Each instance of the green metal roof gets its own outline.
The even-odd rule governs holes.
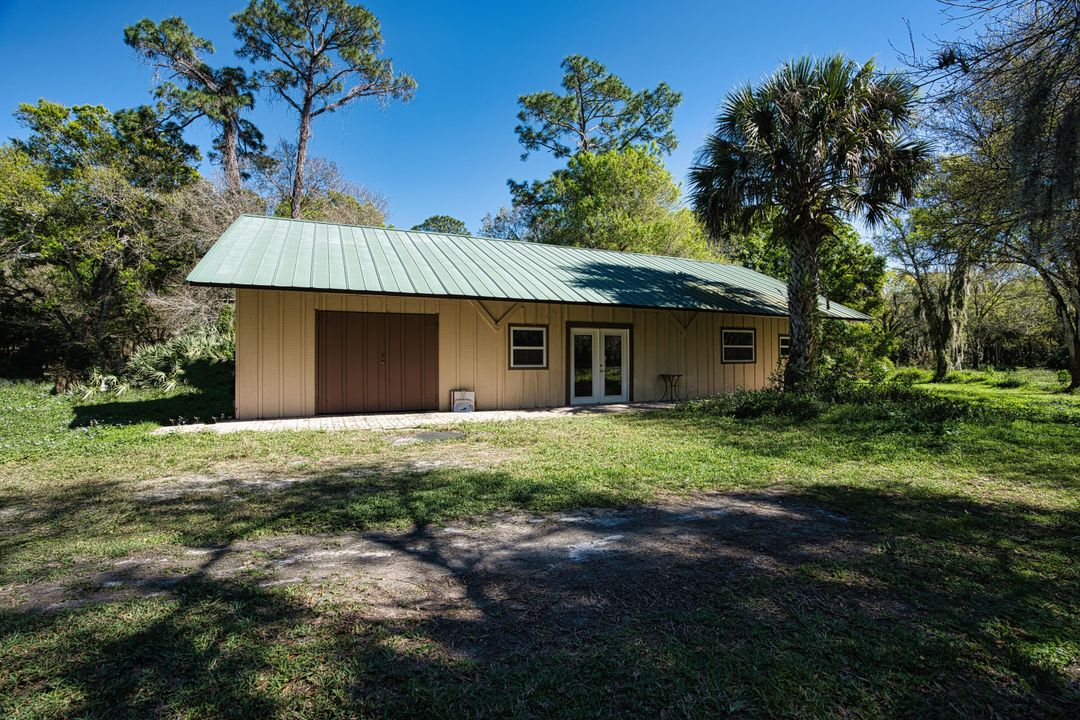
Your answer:
[[[739,266],[680,258],[405,230],[354,226],[244,214],[236,220],[193,269],[186,280],[198,285],[571,303],[718,311],[759,315],[787,315],[785,283]],[[819,306],[826,317],[855,320],[869,319],[864,314],[822,298]]]

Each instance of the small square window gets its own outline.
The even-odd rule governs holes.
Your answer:
[[[785,359],[790,355],[791,339],[789,335],[779,335],[779,356],[781,359]]]
[[[752,363],[756,361],[755,350],[755,331],[751,329],[724,329],[722,333],[722,361],[726,363]]]
[[[510,334],[510,368],[547,368],[547,326],[512,326],[509,328]]]

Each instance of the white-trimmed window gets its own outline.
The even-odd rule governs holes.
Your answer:
[[[781,359],[785,359],[789,357],[791,344],[791,339],[790,335],[779,335],[779,356]]]
[[[547,349],[547,326],[528,326],[518,325],[509,327],[510,341],[510,369],[544,369],[548,366]]]
[[[722,362],[727,363],[752,363],[756,361],[755,346],[756,334],[754,329],[722,329]]]

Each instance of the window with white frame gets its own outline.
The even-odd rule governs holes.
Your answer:
[[[790,355],[791,339],[789,335],[779,335],[779,356],[781,359],[785,359]]]
[[[541,368],[547,368],[547,326],[510,326],[510,367],[518,369]]]
[[[755,329],[723,329],[722,334],[722,361],[726,363],[755,363]]]

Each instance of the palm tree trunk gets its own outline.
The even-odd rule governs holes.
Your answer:
[[[789,242],[791,268],[788,280],[788,300],[790,323],[791,347],[784,374],[784,390],[792,392],[806,391],[813,378],[819,319],[818,306],[819,284],[819,262],[818,251],[821,240],[808,231],[797,231]]]

